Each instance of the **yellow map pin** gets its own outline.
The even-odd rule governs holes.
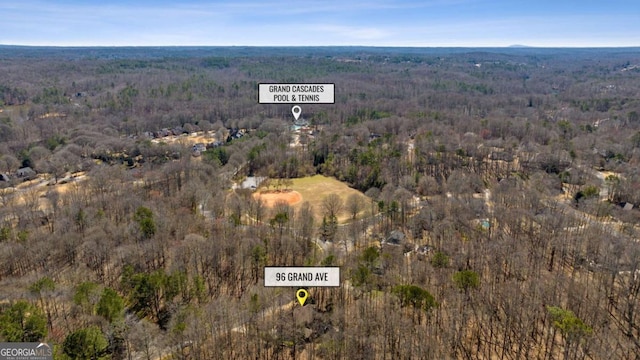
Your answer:
[[[305,303],[308,296],[308,292],[307,291],[303,289],[299,289],[296,293],[296,296],[301,306],[304,306],[304,302]]]

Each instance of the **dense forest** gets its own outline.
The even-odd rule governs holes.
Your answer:
[[[0,341],[45,341],[53,344],[58,359],[640,359],[640,49],[451,48],[447,49],[339,47],[299,48],[208,47],[138,48],[52,48],[0,46]],[[258,104],[258,83],[335,83],[335,104],[302,105],[303,128],[294,127],[291,106]],[[340,288],[310,288],[305,307],[295,301],[295,288],[264,288],[264,266],[341,266]],[[349,186],[349,195],[303,196],[301,203],[266,202],[257,194],[291,192],[312,179]],[[241,186],[246,179],[262,179],[256,188]]]

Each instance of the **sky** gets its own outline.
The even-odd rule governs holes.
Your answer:
[[[0,45],[102,46],[333,46],[498,47],[516,45],[547,47],[605,47],[640,46],[640,0],[423,0],[392,1],[388,0],[306,0],[293,1],[271,0],[204,1],[131,0],[0,0]]]

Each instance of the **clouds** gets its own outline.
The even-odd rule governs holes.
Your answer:
[[[596,2],[585,0],[580,7],[547,1],[531,2],[525,6],[518,2],[475,0],[390,1],[385,0],[351,1],[328,0],[315,3],[277,0],[205,1],[170,2],[166,1],[92,1],[69,0],[57,2],[26,0],[0,5],[0,43],[35,45],[358,45],[385,46],[505,46],[515,43],[542,46],[640,46],[633,34],[640,34],[640,10],[616,6],[616,0],[604,6]]]

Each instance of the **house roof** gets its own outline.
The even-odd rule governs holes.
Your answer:
[[[36,174],[36,173],[32,168],[28,167],[23,167],[25,168],[21,168],[16,171],[16,175],[19,177],[31,176]]]
[[[243,189],[255,189],[267,178],[263,177],[259,177],[249,176],[241,183],[240,187]]]
[[[389,235],[386,240],[386,243],[395,244],[399,244],[403,242],[405,238],[405,234],[402,232],[397,230],[393,230]]]

